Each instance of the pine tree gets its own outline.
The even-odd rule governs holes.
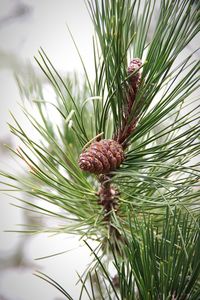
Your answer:
[[[29,173],[26,177],[16,174],[1,172],[1,175],[10,179],[8,186],[13,191],[22,191],[30,196],[30,201],[20,200],[26,204],[26,209],[57,220],[57,226],[33,225],[22,232],[47,232],[76,234],[82,237],[93,254],[94,262],[81,279],[82,288],[79,300],[85,291],[88,299],[165,300],[200,300],[200,286],[199,179],[200,172],[198,159],[200,151],[199,136],[199,95],[198,97],[200,63],[195,57],[197,50],[180,61],[180,55],[184,49],[199,33],[200,25],[200,2],[192,0],[159,0],[159,12],[155,11],[156,0],[115,0],[87,0],[86,5],[95,29],[93,44],[95,79],[90,79],[78,49],[85,74],[84,79],[74,75],[61,76],[43,49],[40,49],[36,60],[50,83],[56,96],[56,102],[52,103],[43,97],[42,83],[33,76],[32,82],[27,83],[21,77],[17,78],[23,101],[23,111],[39,138],[35,139],[28,135],[15,116],[13,118],[15,124],[10,126],[11,132],[19,138],[24,145],[13,151],[27,165]],[[57,282],[39,271],[37,275],[53,285],[68,299],[73,299]],[[56,209],[48,210],[35,203],[34,198],[49,203]],[[153,17],[157,20],[152,36],[148,36]],[[116,276],[111,275],[106,259],[115,267]],[[50,105],[58,117],[53,120],[49,112]],[[90,245],[91,240],[97,241],[99,246],[94,250]]]

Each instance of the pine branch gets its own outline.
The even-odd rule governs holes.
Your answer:
[[[104,300],[109,299],[125,299],[129,300],[152,299],[159,299],[163,297],[166,299],[188,299],[195,300],[199,298],[200,275],[200,270],[199,249],[200,243],[199,218],[196,219],[185,211],[181,211],[176,209],[172,212],[166,208],[165,219],[163,222],[155,222],[150,218],[143,215],[131,217],[131,213],[128,223],[129,228],[130,226],[131,238],[126,236],[126,244],[124,244],[125,256],[121,262],[115,254],[115,250],[112,247],[112,253],[114,260],[114,264],[116,275],[112,277],[107,268],[92,248],[87,244],[96,259],[99,263],[98,269],[91,271],[87,274],[85,279],[81,279],[83,287],[87,293],[89,299],[100,299]],[[85,284],[88,277],[90,288]],[[120,229],[124,231],[124,225]],[[79,298],[82,299],[82,291]]]
[[[95,260],[99,268],[94,274],[89,273],[87,277],[91,286],[91,293],[86,286],[86,278],[81,281],[89,299],[95,299],[94,279],[101,299],[112,299],[110,293],[114,294],[116,299],[182,299],[199,299],[199,259],[197,253],[199,246],[199,180],[200,176],[199,161],[200,148],[199,139],[199,97],[195,95],[199,89],[199,79],[200,63],[195,58],[195,51],[180,62],[180,54],[199,32],[200,26],[199,18],[200,4],[190,0],[161,0],[157,22],[150,37],[149,30],[155,17],[155,1],[145,0],[143,5],[138,1],[125,0],[119,1],[87,1],[87,7],[96,32],[93,40],[95,79],[91,80],[78,50],[87,80],[81,80],[75,75],[62,76],[53,64],[43,49],[39,50],[37,61],[52,89],[54,100],[44,99],[44,87],[32,71],[29,80],[17,76],[17,80],[23,100],[22,110],[32,130],[31,135],[23,127],[14,115],[10,129],[20,142],[20,146],[11,152],[23,163],[27,171],[25,175],[0,172],[1,176],[8,179],[10,183],[1,182],[12,192],[23,191],[30,197],[28,202],[23,200],[29,210],[38,212],[49,218],[57,218],[59,224],[53,227],[40,224],[27,226],[22,232],[60,232],[75,233],[87,239],[94,239],[100,243],[100,256],[113,254],[117,275],[115,284],[99,256],[94,252]],[[44,208],[42,202],[53,205],[53,210]],[[60,289],[58,285],[46,276],[47,280]],[[41,200],[40,204],[35,204],[35,199]]]

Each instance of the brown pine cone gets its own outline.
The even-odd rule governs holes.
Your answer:
[[[134,58],[130,63],[128,67],[128,71],[127,69],[128,75],[131,75],[129,79],[129,81],[131,85],[134,90],[137,88],[141,78],[141,72],[139,71],[134,74],[131,73],[133,73],[138,70],[139,70],[139,69],[142,65],[142,61],[138,58]]]
[[[93,142],[87,150],[82,153],[81,154],[79,158],[79,165],[82,170],[92,173],[99,174],[107,173],[118,168],[124,159],[124,155],[122,147],[119,143],[113,140],[104,140],[106,139],[98,141]]]

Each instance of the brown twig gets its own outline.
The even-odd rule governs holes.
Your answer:
[[[140,82],[141,78],[141,74],[140,69],[142,65],[142,63],[140,59],[136,58],[131,61],[127,71],[130,76],[129,79],[127,86],[125,87],[124,96],[124,105],[122,111],[122,122],[121,127],[118,128],[115,133],[113,137],[113,139],[123,146],[124,150],[127,146],[126,140],[134,130],[136,126],[138,119],[137,117],[134,117],[131,121],[130,118],[135,101]]]
[[[121,145],[124,150],[127,146],[127,139],[134,130],[136,126],[137,121],[137,117],[134,117],[131,121],[130,118],[133,106],[135,102],[136,96],[140,82],[141,76],[140,69],[142,65],[141,60],[137,58],[132,60],[129,66],[127,71],[130,76],[129,79],[128,84],[124,93],[124,106],[122,112],[122,122],[121,127],[119,127],[113,137],[113,139]],[[119,191],[111,184],[110,180],[111,176],[109,172],[106,174],[101,174],[99,177],[100,186],[99,190],[97,194],[99,197],[98,203],[103,206],[105,215],[104,216],[104,221],[106,221],[109,227],[110,234],[115,236],[116,240],[122,240],[121,234],[116,228],[112,226],[111,221],[111,215],[112,211],[117,212],[118,210]]]
[[[110,214],[112,210],[117,211],[118,205],[118,200],[119,192],[111,185],[110,180],[110,176],[108,175],[101,175],[99,179],[100,183],[100,187],[98,192],[99,198],[99,199],[98,203],[104,207],[105,217],[104,215],[104,220],[106,221],[110,221]]]

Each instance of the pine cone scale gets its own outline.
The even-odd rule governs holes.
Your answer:
[[[108,150],[107,155],[109,162],[110,162],[111,170],[113,170],[117,168],[117,160],[111,151]]]
[[[94,169],[93,158],[88,155],[86,154],[88,153],[85,153],[81,154],[79,161],[79,164],[80,168],[86,170],[86,171],[89,170],[93,171]]]
[[[108,171],[109,171],[110,167],[110,164],[108,159],[101,151],[94,149],[91,148],[90,150],[90,154],[93,154],[95,158],[96,157],[99,161],[101,161],[102,164],[104,169]]]

